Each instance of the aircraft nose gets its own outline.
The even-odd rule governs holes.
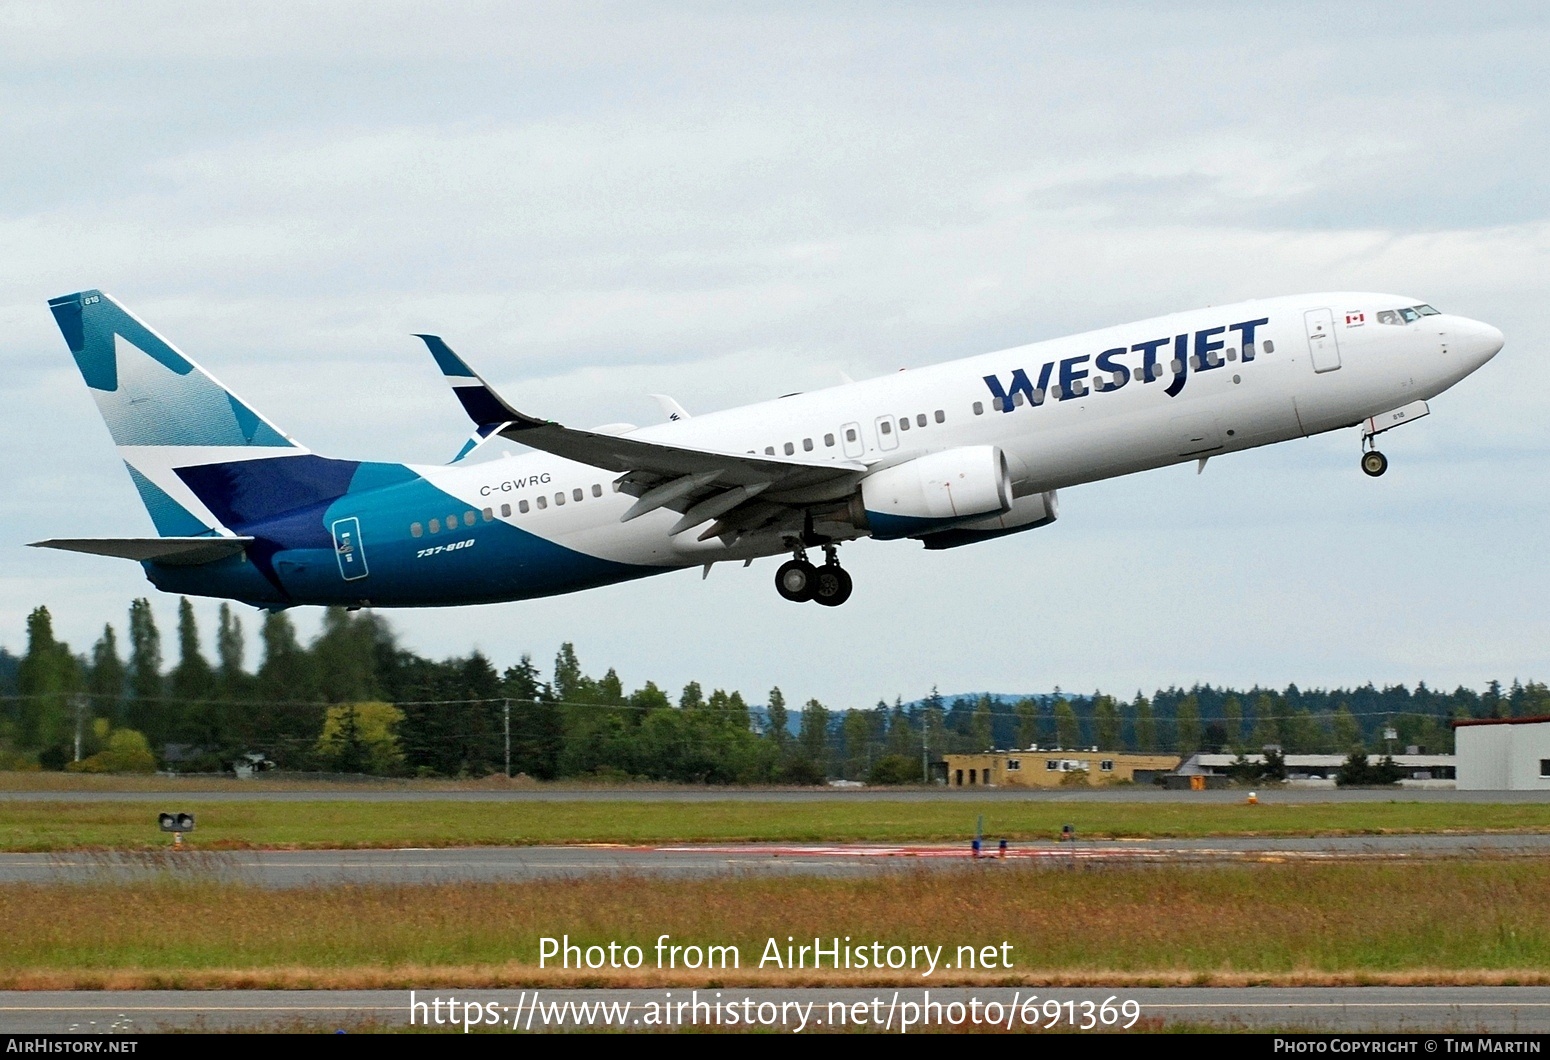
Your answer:
[[[1477,368],[1491,359],[1503,348],[1505,340],[1502,331],[1488,324],[1465,318],[1459,318],[1455,330],[1456,337],[1453,344],[1458,352],[1471,363],[1472,368]]]

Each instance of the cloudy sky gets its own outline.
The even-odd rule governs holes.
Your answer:
[[[1343,288],[1399,292],[1500,326],[1509,343],[1488,367],[1433,403],[1432,418],[1384,437],[1392,469],[1381,481],[1360,474],[1354,431],[1185,466],[1064,491],[1056,525],[946,554],[866,541],[844,549],[858,589],[843,609],[789,605],[772,591],[773,559],[743,570],[688,571],[559,599],[389,615],[409,647],[440,656],[481,648],[503,666],[528,651],[545,665],[568,638],[587,668],[676,687],[686,680],[848,706],[942,690],[1143,689],[1176,683],[1463,683],[1550,676],[1547,562],[1550,104],[1543,67],[1550,31],[1543,5],[957,4],[64,4],[0,3],[0,446],[10,471],[0,499],[0,643],[20,651],[27,610],[45,602],[77,651],[148,591],[169,628],[177,601],[155,596],[135,564],[24,549],[44,536],[143,535],[152,529],[47,311],[47,297],[95,286],[110,291],[305,444],[333,456],[444,463],[466,436],[466,423],[411,331],[440,331],[522,408],[580,426],[660,419],[651,391],[700,412],[1143,317],[1261,295]]]

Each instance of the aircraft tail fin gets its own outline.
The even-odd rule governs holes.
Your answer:
[[[171,538],[218,533],[221,522],[177,472],[196,465],[226,465],[265,458],[306,454],[306,450],[111,297],[94,289],[49,300],[50,309],[160,535]]]

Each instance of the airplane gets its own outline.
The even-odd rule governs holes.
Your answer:
[[[786,600],[837,607],[853,592],[837,548],[855,539],[912,540],[939,551],[1048,526],[1058,515],[1058,490],[1090,482],[1213,457],[1342,428],[1359,427],[1362,471],[1376,477],[1388,467],[1375,436],[1429,414],[1429,401],[1489,361],[1504,345],[1500,330],[1408,297],[1350,291],[1270,298],[1183,312],[701,415],[660,396],[667,423],[576,429],[516,410],[435,334],[421,338],[474,425],[468,444],[446,466],[339,460],[313,454],[107,295],[94,289],[48,302],[159,536],[33,542],[34,546],[139,560],[153,586],[170,593],[228,598],[272,611],[298,605],[361,607],[448,606],[546,597],[717,562],[788,556],[775,573],[776,589]],[[532,450],[480,462],[467,457],[497,436]]]

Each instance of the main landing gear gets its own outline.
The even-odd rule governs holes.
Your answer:
[[[796,550],[794,558],[781,565],[776,574],[776,588],[781,597],[794,602],[805,602],[811,600],[828,607],[839,606],[850,597],[853,587],[852,579],[839,565],[835,546],[824,546],[825,564],[816,567],[807,560],[805,548]]]

